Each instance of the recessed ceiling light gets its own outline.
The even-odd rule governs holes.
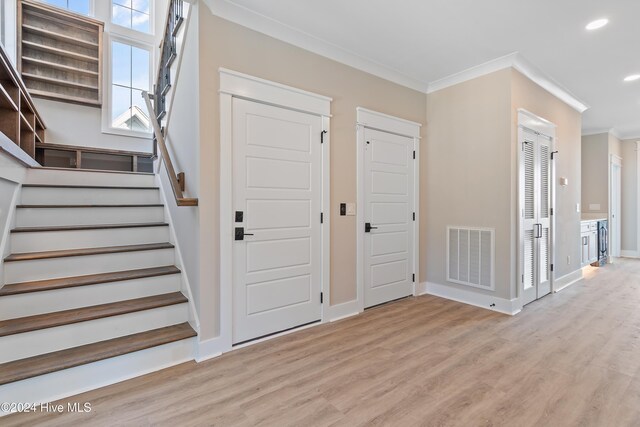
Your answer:
[[[635,75],[630,75],[625,78],[624,81],[626,82],[630,82],[635,81],[640,79],[640,74],[633,74]]]
[[[609,21],[608,19],[604,18],[590,22],[586,27],[587,30],[595,30],[603,27],[607,25]]]

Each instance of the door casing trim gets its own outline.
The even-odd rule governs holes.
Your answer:
[[[417,217],[413,223],[413,262],[415,278],[413,285],[413,295],[418,296],[419,271],[420,209],[419,199],[420,189],[420,133],[422,124],[359,107],[356,110],[357,119],[356,128],[357,172],[357,196],[356,245],[357,257],[356,273],[357,295],[356,301],[359,313],[365,310],[364,294],[364,226],[365,222],[364,213],[364,167],[365,129],[371,129],[407,137],[413,139],[413,144],[416,155],[414,166],[414,211]]]
[[[240,98],[273,106],[318,115],[322,121],[322,130],[327,132],[324,136],[322,147],[322,181],[321,210],[325,213],[321,229],[322,250],[321,291],[324,295],[321,311],[321,323],[329,322],[330,280],[330,230],[331,224],[329,208],[330,204],[330,108],[331,98],[220,67],[219,71],[220,83],[219,98],[220,106],[220,156],[219,160],[220,180],[219,184],[220,198],[220,227],[219,258],[220,262],[219,285],[219,327],[220,351],[224,353],[233,349],[232,335],[233,315],[233,180],[233,137],[232,133],[233,121],[233,98]]]

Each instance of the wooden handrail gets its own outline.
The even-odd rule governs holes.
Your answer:
[[[160,125],[154,113],[154,109],[148,92],[144,91],[142,95],[149,113],[150,119],[158,146],[162,156],[163,161],[167,170],[175,199],[178,206],[198,206],[198,198],[186,198],[183,193],[184,187],[184,173],[176,174],[175,170],[168,151]]]

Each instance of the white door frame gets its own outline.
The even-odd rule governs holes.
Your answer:
[[[420,172],[419,163],[420,131],[422,124],[359,107],[357,107],[356,141],[357,159],[357,218],[356,225],[357,231],[356,235],[357,259],[356,274],[358,311],[362,312],[365,308],[364,295],[364,240],[365,236],[364,227],[365,222],[364,213],[364,169],[365,129],[367,128],[406,137],[413,138],[413,142],[416,158],[414,166],[414,208],[416,219],[413,224],[414,237],[413,242],[413,261],[415,278],[416,282],[413,283],[413,295],[418,296],[418,288],[415,284],[419,282],[419,194]]]
[[[608,231],[610,251],[608,255],[610,260],[613,256],[613,249],[616,245],[619,249],[617,256],[621,256],[622,249],[620,240],[622,236],[621,231],[622,222],[621,224],[622,196],[622,158],[612,153],[610,157],[609,176],[609,180],[610,184],[609,189],[609,205],[610,207],[608,215]],[[613,200],[614,178],[613,171],[615,166],[620,169],[620,175],[617,213],[618,217],[616,222],[617,226],[616,234],[612,233],[613,217]]]
[[[321,202],[323,215],[322,232],[322,256],[321,289],[323,293],[322,316],[321,323],[327,322],[330,297],[330,217],[329,213],[330,199],[330,108],[331,98],[230,70],[219,68],[220,84],[220,207],[220,274],[219,278],[220,290],[218,305],[220,310],[219,351],[226,352],[232,350],[233,292],[233,244],[234,240],[233,229],[233,145],[232,130],[233,126],[232,103],[234,97],[315,115],[322,117],[322,130],[327,132],[323,135],[322,160],[322,195]]]
[[[518,261],[517,290],[517,297],[520,307],[524,307],[524,283],[522,279],[524,275],[524,267],[523,250],[524,244],[523,221],[523,212],[525,207],[524,192],[524,182],[523,153],[520,147],[521,141],[521,129],[525,128],[537,133],[551,138],[551,152],[554,154],[557,142],[556,135],[557,126],[551,122],[532,113],[524,109],[518,109],[518,127],[516,143],[517,145],[517,173],[518,181],[517,185],[518,193],[518,208],[517,212],[518,236],[517,257]],[[555,161],[550,161],[551,172],[550,185],[551,208],[554,212],[550,217],[550,265],[555,265],[556,220],[556,214],[555,210],[556,202],[556,172]],[[555,283],[555,268],[550,271],[550,279],[551,293],[556,292]]]

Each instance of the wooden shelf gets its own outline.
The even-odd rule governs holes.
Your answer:
[[[22,28],[24,32],[32,33],[52,39],[67,42],[65,43],[76,44],[85,47],[93,48],[100,47],[98,43],[87,41],[74,37],[69,36],[37,27],[29,25],[23,24]]]
[[[20,0],[18,13],[19,25],[20,70],[30,92],[34,96],[60,101],[92,106],[102,106],[102,48],[104,24],[88,17],[50,6],[35,0]]]
[[[25,129],[35,134],[35,131],[33,127],[29,122],[27,118],[26,118],[24,114],[20,113],[20,118],[23,125],[23,126],[27,128]]]
[[[99,76],[98,72],[65,65],[48,61],[32,58],[27,56],[23,56],[21,61],[25,62],[44,66],[65,71],[72,72],[78,74],[82,74],[90,76]]]
[[[64,99],[65,102],[76,104],[85,105],[96,107],[99,107],[103,104],[99,101],[90,99],[76,96],[65,96]],[[35,97],[46,99],[52,99],[50,100],[60,101],[60,95],[57,95],[48,91],[41,90],[35,89],[30,89],[29,92]]]
[[[19,109],[3,85],[0,85],[0,108],[5,109],[16,111]]]
[[[37,111],[24,83],[10,61],[3,47],[0,44],[0,132],[30,157],[35,159],[36,141],[45,142],[45,126]],[[24,158],[14,155],[20,161],[24,163]]]
[[[43,76],[36,75],[28,73],[23,73],[23,78],[27,80],[32,79],[63,86],[71,87],[75,87],[90,90],[96,90],[100,89],[97,86],[87,85],[66,80],[57,79]]]
[[[129,172],[152,172],[153,153],[149,153],[97,148],[55,144],[48,143],[44,144],[36,142],[35,146],[37,157],[44,166],[50,166],[62,168],[86,169],[115,170]],[[64,165],[58,164],[60,160],[53,159],[49,162],[46,155],[53,152],[62,152],[73,153],[69,158],[75,160],[76,164],[68,164]],[[104,165],[99,165],[95,163],[95,155],[99,155],[104,160],[113,161],[117,159],[120,165],[127,163],[128,169],[110,169]],[[52,164],[55,160],[57,164]],[[90,159],[93,155],[94,159]]]
[[[65,57],[73,59],[86,61],[93,62],[99,62],[99,58],[82,54],[77,53],[70,51],[36,43],[34,42],[23,40],[22,42],[23,48],[26,46],[35,49],[51,53]]]

